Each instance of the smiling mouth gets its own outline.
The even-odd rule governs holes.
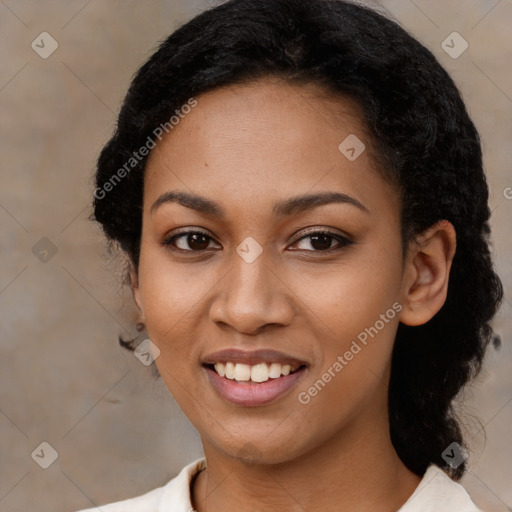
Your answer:
[[[273,379],[278,379],[284,376],[287,376],[305,368],[305,365],[295,365],[275,363],[266,363],[264,362],[252,365],[237,363],[227,361],[225,362],[218,362],[214,364],[208,364],[204,365],[221,377],[239,382],[259,383],[263,383]]]

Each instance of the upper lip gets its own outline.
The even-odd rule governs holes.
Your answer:
[[[259,364],[263,362],[268,363],[278,363],[283,365],[287,364],[293,366],[298,366],[307,365],[306,362],[293,356],[277,351],[269,349],[262,349],[251,351],[244,351],[239,349],[231,348],[226,349],[210,354],[203,358],[202,363],[206,365],[214,364],[220,362],[224,363],[229,362],[251,365]]]

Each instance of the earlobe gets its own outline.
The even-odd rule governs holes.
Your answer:
[[[441,309],[446,299],[448,287],[450,270],[456,248],[456,234],[453,226],[449,221],[443,220],[433,225],[418,237],[410,246],[406,260],[406,267],[405,272],[403,309],[400,316],[400,321],[405,324],[413,326],[425,324]]]
[[[144,312],[143,310],[138,279],[138,274],[135,267],[132,262],[130,265],[130,284],[135,302],[138,308],[141,315],[141,320],[144,321]]]

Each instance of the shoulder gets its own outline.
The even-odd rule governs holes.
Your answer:
[[[188,512],[192,509],[190,497],[190,482],[199,471],[205,467],[206,463],[204,458],[201,458],[184,467],[179,474],[165,485],[140,496],[118,502],[82,510],[77,512],[158,512],[170,510],[174,512]]]
[[[464,487],[450,478],[446,473],[434,464],[430,465],[417,488],[404,505],[400,508],[398,512],[482,512],[473,502]]]

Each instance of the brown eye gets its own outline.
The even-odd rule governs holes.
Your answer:
[[[298,249],[313,252],[321,252],[331,250],[339,249],[345,246],[351,245],[354,242],[339,234],[326,231],[315,231],[303,237],[294,243],[293,245],[298,245],[303,243],[303,247],[298,247]],[[306,241],[311,249],[306,246],[304,246]],[[333,246],[333,241],[338,243]]]
[[[163,241],[163,245],[190,252],[200,252],[209,248],[210,243],[214,240],[203,232],[195,231],[188,231],[170,237]]]
[[[311,241],[311,246],[316,250],[325,250],[330,248],[332,243],[333,237],[332,237],[328,235],[320,234],[322,235],[314,235],[310,237]]]
[[[209,238],[205,235],[197,233],[187,235],[186,241],[191,249],[196,250],[203,250],[207,248],[209,244]]]

